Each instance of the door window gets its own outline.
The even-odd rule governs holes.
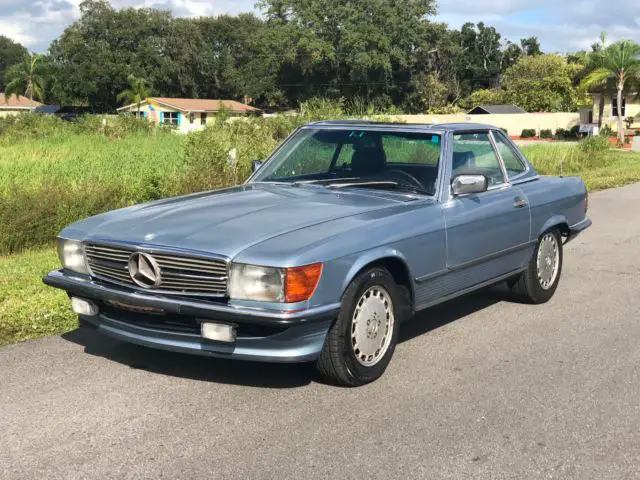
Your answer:
[[[487,177],[489,186],[499,185],[505,183],[504,176],[498,158],[489,138],[488,132],[478,132],[476,133],[468,133],[454,134],[453,139],[453,150],[452,177],[457,175],[466,174],[481,174]]]
[[[494,134],[497,146],[503,161],[509,179],[522,173],[526,170],[525,166],[514,150],[512,146],[508,144],[501,134]]]

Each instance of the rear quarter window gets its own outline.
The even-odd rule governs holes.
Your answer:
[[[503,160],[509,179],[522,173],[526,170],[526,166],[518,156],[514,149],[504,138],[502,134],[494,132],[494,136],[499,153]]]

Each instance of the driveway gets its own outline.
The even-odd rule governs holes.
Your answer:
[[[428,311],[403,326],[402,341],[387,372],[380,381],[359,389],[342,389],[318,383],[308,366],[239,363],[160,352],[121,343],[84,330],[0,349],[0,478],[32,479],[117,478],[303,479],[308,478],[412,478],[445,479],[483,478],[634,479],[640,477],[640,193],[640,184],[592,194],[590,214],[595,225],[567,247],[562,281],[554,299],[548,305],[532,306],[510,303],[500,288],[465,297]]]

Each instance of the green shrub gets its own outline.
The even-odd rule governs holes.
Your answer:
[[[602,152],[607,150],[611,147],[607,138],[599,135],[596,136],[590,136],[586,138],[579,143],[580,150],[585,153],[591,153]]]
[[[569,133],[566,129],[562,128],[557,128],[555,134],[555,138],[559,139],[563,139],[568,138]]]
[[[540,131],[540,138],[547,139],[553,138],[553,135],[552,130],[548,129],[544,129]]]
[[[501,131],[505,133],[505,135],[509,136],[509,134],[508,129],[504,128],[500,128]]]
[[[535,129],[523,129],[521,133],[521,138],[532,138],[536,136],[536,132]]]
[[[602,126],[599,132],[599,135],[605,137],[609,137],[614,136],[614,133],[612,128],[611,127],[611,126],[605,124],[605,125]]]

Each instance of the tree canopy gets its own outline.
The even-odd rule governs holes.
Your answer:
[[[260,0],[261,17],[250,13],[194,18],[174,18],[169,11],[146,8],[115,8],[106,0],[84,0],[80,5],[81,16],[51,43],[46,61],[46,101],[53,103],[89,105],[97,110],[113,110],[121,104],[117,95],[130,88],[129,76],[144,79],[146,87],[161,96],[174,97],[247,99],[258,107],[279,109],[294,108],[312,97],[324,97],[379,110],[394,107],[410,113],[447,111],[460,107],[472,107],[480,101],[511,101],[530,111],[574,108],[580,100],[579,79],[590,72],[589,53],[577,53],[564,59],[543,54],[536,36],[509,42],[495,28],[484,23],[466,23],[458,30],[433,20],[437,0],[349,0]],[[0,37],[0,72],[24,48]]]
[[[28,53],[25,47],[5,36],[0,35],[0,84],[4,84],[2,82],[8,69],[12,66],[22,62],[24,55]]]

